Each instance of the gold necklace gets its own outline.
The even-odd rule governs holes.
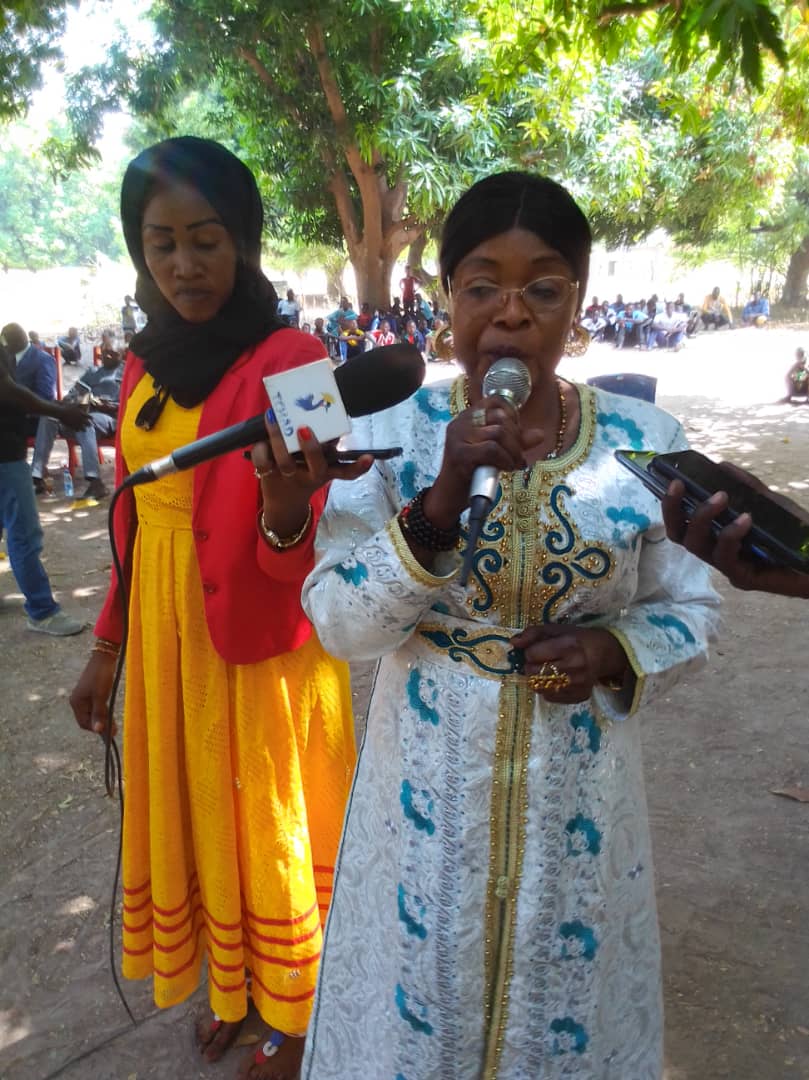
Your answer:
[[[566,433],[567,417],[567,408],[561,380],[557,378],[556,384],[559,397],[560,411],[560,420],[555,447],[551,452],[546,455],[546,460],[556,459],[562,452],[564,442]]]
[[[559,399],[560,413],[560,421],[554,450],[545,455],[545,460],[553,460],[561,455],[566,434],[567,418],[567,407],[561,380],[556,378],[556,385]],[[469,393],[469,382],[468,377],[464,377],[463,388],[463,400],[465,408],[469,408],[471,404]]]

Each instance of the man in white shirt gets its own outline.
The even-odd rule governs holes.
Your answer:
[[[280,317],[292,327],[299,328],[301,308],[295,297],[294,291],[288,288],[285,300],[279,300],[277,310]]]
[[[673,302],[667,301],[663,312],[657,313],[653,320],[650,336],[650,348],[656,346],[669,348],[678,351],[682,346],[687,323],[687,317],[685,313],[675,311]]]

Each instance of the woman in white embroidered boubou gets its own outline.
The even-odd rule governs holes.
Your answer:
[[[577,319],[588,276],[591,230],[569,193],[548,179],[508,172],[480,181],[461,198],[447,219],[440,254],[442,281],[451,298],[454,347],[465,374],[451,386],[423,388],[411,401],[356,425],[365,445],[403,444],[403,458],[380,463],[355,484],[334,483],[318,535],[318,561],[304,588],[304,605],[328,650],[356,662],[381,657],[346,823],[303,1073],[304,1080],[470,1080],[481,1077],[509,1080],[659,1080],[662,1070],[662,1021],[659,947],[648,822],[642,775],[639,718],[651,702],[701,663],[716,622],[716,600],[705,567],[666,539],[658,502],[612,456],[616,447],[670,451],[687,445],[678,422],[652,405],[557,379],[556,369]],[[463,519],[472,473],[479,464],[500,469],[499,490],[474,554],[469,588],[458,584],[458,560],[469,536]],[[483,376],[503,356],[517,357],[531,370],[532,394],[518,414],[502,398],[481,396]]]

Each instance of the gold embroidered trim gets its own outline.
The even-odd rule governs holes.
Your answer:
[[[628,717],[633,715],[639,708],[645,685],[646,677],[631,641],[623,631],[615,627],[605,626],[601,628],[606,630],[613,635],[623,648],[636,679],[632,701],[626,715]]]
[[[496,1080],[508,1018],[518,900],[524,859],[528,804],[527,769],[531,739],[531,726],[535,696],[525,684],[510,679],[503,681],[500,692],[498,725],[495,742],[490,833],[489,873],[485,918],[485,976],[484,999],[485,1039],[483,1079]]]
[[[431,588],[440,588],[459,574],[458,566],[448,575],[440,576],[433,575],[420,564],[413,554],[403,534],[398,516],[390,519],[385,525],[395,551],[407,572],[421,585]]]

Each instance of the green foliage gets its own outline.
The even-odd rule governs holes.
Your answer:
[[[41,66],[59,58],[58,41],[64,30],[67,0],[6,0],[0,7],[0,121],[23,116],[30,104],[32,93],[41,86]]]
[[[121,234],[118,209],[119,179],[117,173],[100,175],[98,171],[75,173],[66,178],[54,177],[41,148],[36,143],[34,133],[21,127],[6,127],[4,134],[5,151],[0,159],[0,261],[4,266],[32,269],[93,263],[99,252],[113,260],[121,258],[125,251]]]

